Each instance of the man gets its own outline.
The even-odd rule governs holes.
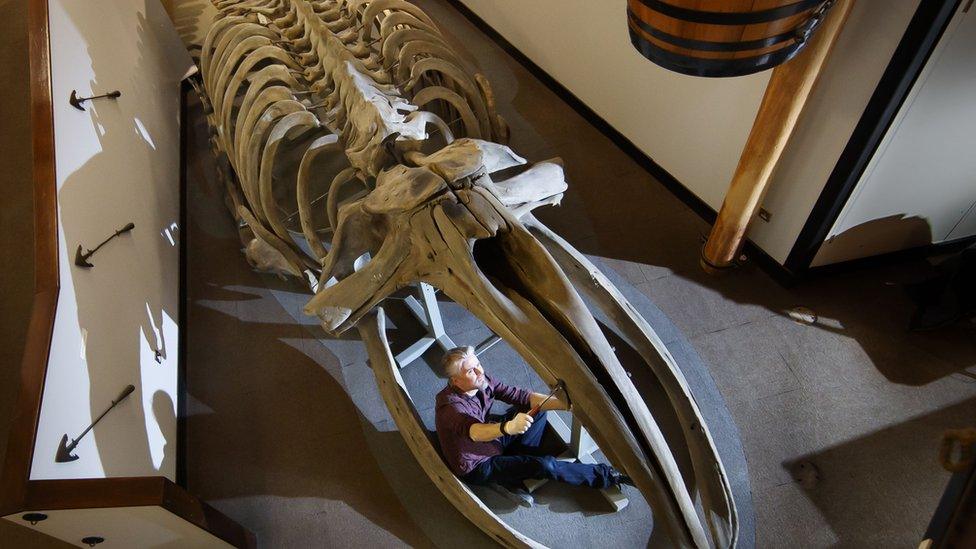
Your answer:
[[[547,421],[545,410],[569,409],[562,400],[553,396],[546,402],[546,395],[506,385],[488,376],[470,346],[453,348],[444,357],[442,363],[449,378],[448,384],[436,397],[435,424],[443,456],[451,470],[464,481],[478,485],[498,484],[519,495],[524,503],[531,504],[531,499],[520,487],[524,479],[552,479],[579,486],[601,488],[632,483],[629,478],[607,465],[559,461],[550,455],[537,455]],[[489,410],[496,399],[513,405],[513,409],[502,418],[488,417]],[[534,418],[525,412],[541,404],[541,410]]]

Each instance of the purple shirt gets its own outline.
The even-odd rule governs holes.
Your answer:
[[[435,424],[441,448],[442,455],[450,469],[458,476],[462,476],[473,470],[478,464],[491,457],[502,454],[503,448],[500,439],[478,443],[470,438],[469,431],[472,424],[479,423],[488,423],[487,415],[495,399],[527,409],[530,405],[530,391],[506,385],[495,380],[485,374],[488,384],[485,390],[479,390],[471,397],[449,385],[438,393],[436,399]]]

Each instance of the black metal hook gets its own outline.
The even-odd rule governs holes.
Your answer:
[[[77,266],[85,268],[90,268],[95,266],[87,260],[106,243],[121,234],[131,231],[134,227],[134,223],[130,222],[115,232],[93,249],[88,250],[86,253],[82,253],[83,247],[80,243],[77,249],[74,263]]]
[[[31,525],[35,525],[39,522],[47,519],[49,517],[43,513],[34,512],[30,512],[32,513],[27,513],[22,516],[23,520],[30,522]]]
[[[75,439],[71,439],[71,443],[68,443],[68,434],[63,435],[56,453],[55,461],[59,463],[63,463],[77,460],[79,456],[71,454],[82,438],[110,411],[133,392],[135,388],[130,384],[125,387],[116,399],[112,401],[111,405],[104,411]]]
[[[118,90],[113,91],[105,94],[87,97],[78,97],[76,90],[72,90],[69,99],[69,103],[76,108],[83,111],[85,110],[82,104],[86,101],[101,98],[108,98],[115,99],[121,96],[121,92]]]

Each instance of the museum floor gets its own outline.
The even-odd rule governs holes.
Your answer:
[[[709,371],[737,427],[747,463],[757,547],[916,547],[949,477],[936,462],[938,441],[944,429],[971,426],[976,416],[976,330],[971,323],[932,333],[908,333],[905,329],[912,307],[901,284],[929,273],[931,264],[921,260],[817,278],[786,290],[749,262],[726,278],[711,278],[698,267],[698,250],[708,225],[443,0],[416,0],[493,84],[501,113],[512,127],[512,149],[534,161],[560,156],[565,162],[570,188],[561,207],[538,212],[540,218],[584,252],[598,257],[664,312]],[[200,118],[192,127],[187,171],[192,205],[184,235],[188,244],[188,336],[186,448],[188,488],[257,534],[261,547],[489,546],[487,539],[457,516],[424,476],[386,416],[354,331],[324,346],[322,330],[298,312],[304,299],[296,284],[251,271],[240,252],[235,229],[215,185]],[[541,530],[538,540],[560,546],[643,546],[648,536],[639,501],[619,515],[608,514],[596,497],[551,491],[529,515],[493,500],[506,520],[553,520],[577,530]],[[806,459],[819,467],[818,485],[807,489],[791,478],[790,466]],[[820,317],[815,325],[795,324],[785,312],[803,305]]]

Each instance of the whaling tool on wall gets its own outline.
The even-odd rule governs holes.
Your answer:
[[[80,244],[77,249],[74,263],[77,266],[85,268],[90,268],[95,266],[87,260],[99,249],[109,241],[122,234],[131,231],[134,227],[134,223],[130,222],[118,230],[112,235],[106,239],[93,249],[88,250],[86,253],[82,253],[83,248]]]
[[[88,97],[78,97],[76,90],[72,90],[69,99],[69,103],[74,107],[80,110],[84,111],[85,109],[82,103],[91,100],[101,98],[106,98],[115,99],[121,96],[121,92],[118,90],[113,91],[105,94]]]
[[[111,410],[130,395],[134,390],[134,386],[130,384],[125,387],[116,399],[112,401],[111,405],[96,418],[77,438],[73,439],[68,444],[68,434],[63,435],[56,454],[55,461],[59,463],[64,463],[76,460],[80,457],[71,454],[81,439]]]

